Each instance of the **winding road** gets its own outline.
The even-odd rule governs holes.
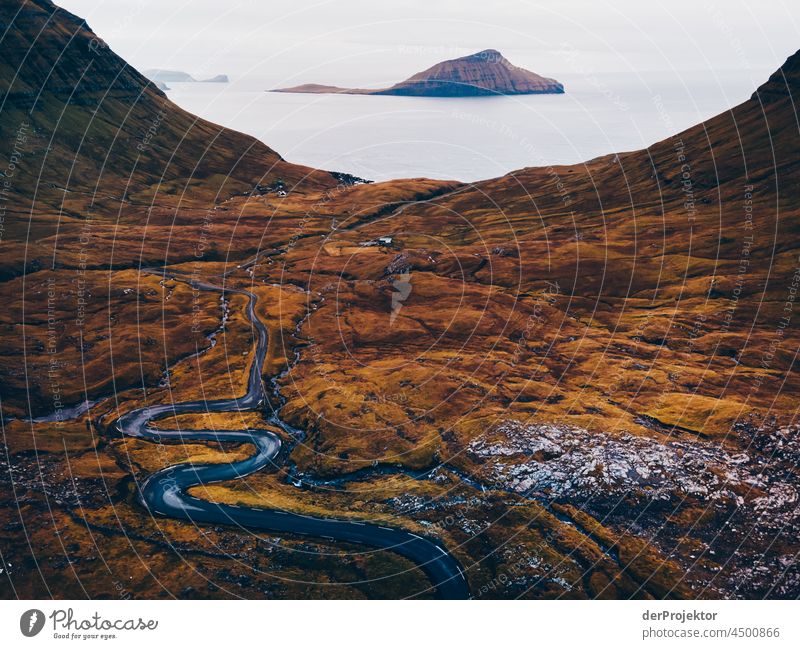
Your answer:
[[[266,398],[261,373],[268,346],[268,331],[255,312],[257,295],[245,290],[229,289],[201,282],[175,277],[196,289],[240,294],[248,297],[246,314],[257,333],[254,358],[250,368],[247,393],[240,398],[191,401],[143,407],[125,414],[112,424],[122,435],[160,443],[167,440],[184,441],[209,441],[254,444],[256,453],[241,461],[219,464],[198,464],[184,463],[168,467],[149,476],[140,487],[142,501],[152,513],[195,523],[235,525],[250,529],[316,537],[343,542],[356,543],[391,551],[412,561],[426,574],[441,599],[465,599],[469,597],[469,586],[463,571],[457,560],[438,542],[407,531],[353,520],[311,517],[279,510],[248,507],[211,502],[188,495],[188,490],[192,487],[241,478],[271,465],[281,449],[280,437],[266,429],[174,431],[151,428],[149,422],[171,415],[192,412],[235,412],[260,409]],[[297,432],[276,417],[273,422],[288,432]]]

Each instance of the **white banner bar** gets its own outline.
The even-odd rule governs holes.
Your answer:
[[[541,601],[402,602],[276,601],[0,601],[0,638],[3,647],[93,646],[97,643],[117,648],[180,647],[312,647],[383,648],[404,647],[564,647],[619,648],[655,646],[773,648],[800,647],[800,604],[796,601],[603,602]]]

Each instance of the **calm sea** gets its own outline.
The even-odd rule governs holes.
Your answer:
[[[566,84],[566,94],[456,99],[365,96],[284,94],[264,92],[267,85],[252,79],[235,79],[229,84],[198,83],[170,84],[169,97],[187,110],[213,121],[257,137],[291,161],[323,169],[347,172],[371,180],[422,177],[471,181],[495,177],[522,167],[581,162],[603,154],[638,149],[667,137],[744,101],[770,70],[743,73],[655,72],[632,77],[624,75],[553,75]]]

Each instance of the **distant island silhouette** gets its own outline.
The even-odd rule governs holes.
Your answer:
[[[294,87],[275,89],[271,92],[319,94],[342,94],[441,97],[455,97],[538,94],[564,94],[564,85],[554,79],[541,76],[531,71],[515,66],[497,50],[488,49],[473,54],[439,63],[389,88],[373,89],[345,88],[319,84],[305,84]]]
[[[173,70],[155,69],[149,69],[144,72],[145,76],[156,83],[193,82],[229,83],[229,79],[227,75],[221,74],[215,76],[207,79],[196,79],[186,72]]]

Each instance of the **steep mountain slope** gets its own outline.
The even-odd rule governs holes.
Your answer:
[[[66,236],[91,209],[103,219],[135,205],[207,206],[227,199],[233,194],[252,190],[257,183],[268,186],[280,179],[288,188],[299,184],[316,190],[337,185],[331,175],[287,163],[276,153],[253,138],[198,119],[174,105],[154,85],[118,57],[81,20],[46,0],[3,2],[0,12],[2,26],[0,68],[0,158],[6,177],[7,208],[14,218],[6,217],[6,241],[28,241],[28,217],[33,216],[36,241],[56,231],[52,219],[59,213]],[[6,277],[20,260],[14,255],[0,271]],[[39,258],[38,250],[31,249],[28,260]],[[5,169],[13,159],[13,169]]]
[[[310,84],[275,90],[277,92],[327,94],[351,94],[450,97],[564,93],[564,88],[561,83],[513,65],[497,50],[490,49],[439,63],[403,81],[385,89],[351,89],[315,84]]]

